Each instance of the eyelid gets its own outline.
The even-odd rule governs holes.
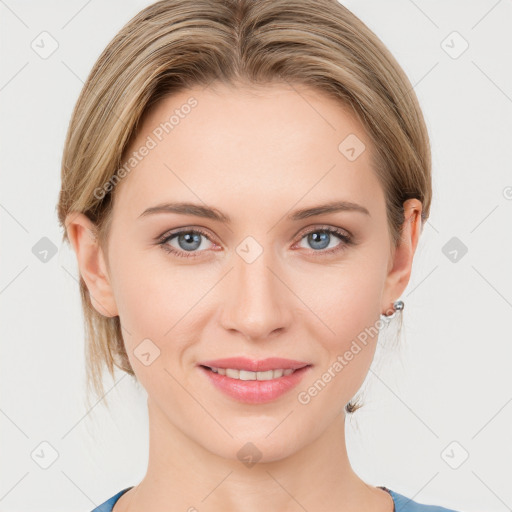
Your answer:
[[[310,233],[310,232],[326,230],[327,231],[336,231],[342,234],[348,238],[353,239],[352,233],[346,229],[331,225],[325,224],[314,224],[301,229],[296,236],[300,239],[305,235]]]
[[[155,242],[160,242],[167,239],[172,236],[175,235],[186,232],[196,232],[201,234],[213,242],[212,238],[214,238],[209,231],[204,228],[197,226],[184,226],[186,227],[177,228],[165,231],[163,234],[155,238]]]

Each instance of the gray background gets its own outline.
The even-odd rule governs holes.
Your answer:
[[[462,1],[342,1],[384,41],[408,74],[423,108],[432,142],[434,185],[432,212],[419,243],[410,284],[401,298],[405,301],[403,345],[399,351],[379,350],[364,396],[366,406],[347,422],[347,441],[350,458],[357,473],[371,485],[384,485],[418,501],[446,506],[462,511],[503,511],[512,509],[512,394],[510,321],[512,317],[512,151],[510,141],[512,133],[512,3],[508,0]],[[76,259],[70,247],[63,245],[55,211],[59,188],[61,155],[68,122],[82,85],[99,54],[123,25],[149,2],[118,0],[31,1],[0,0],[0,156],[1,168],[0,207],[1,237],[0,262],[1,365],[2,391],[0,406],[1,448],[0,511],[89,511],[123,488],[136,484],[145,474],[148,435],[144,393],[124,373],[104,382],[113,407],[110,415],[101,402],[89,410],[84,406],[84,368],[82,316],[79,300]],[[44,36],[46,51],[54,38],[59,47],[44,59],[35,48]],[[54,246],[54,250],[42,262],[40,249]]]

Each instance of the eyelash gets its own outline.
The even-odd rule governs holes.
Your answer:
[[[328,250],[311,250],[315,253],[319,253],[322,255],[330,255],[346,249],[346,247],[353,244],[353,239],[338,228],[324,227],[317,227],[300,235],[299,242],[305,237],[312,233],[329,233],[337,236],[343,243],[335,247]],[[187,258],[193,258],[198,257],[196,252],[205,252],[203,251],[192,252],[180,251],[172,247],[167,243],[173,238],[182,234],[187,233],[201,234],[211,242],[209,235],[200,229],[195,228],[193,229],[182,230],[167,234],[167,233],[158,238],[158,243],[162,248],[165,251],[178,257]]]

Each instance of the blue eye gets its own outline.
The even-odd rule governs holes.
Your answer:
[[[179,257],[197,257],[193,252],[197,252],[202,243],[201,238],[204,237],[209,240],[208,236],[205,232],[198,230],[188,230],[184,231],[179,231],[163,238],[159,243],[165,251],[174,254]],[[179,248],[171,246],[168,242],[172,241],[177,238]]]
[[[327,253],[329,254],[341,250],[346,246],[351,244],[351,238],[339,229],[333,228],[326,228],[318,229],[318,228],[308,232],[302,236],[301,240],[306,239],[308,244],[317,252]],[[332,247],[331,243],[333,240],[333,235],[343,242]],[[326,252],[325,249],[331,249]]]
[[[202,238],[206,238],[212,245],[209,235],[205,232],[199,229],[191,229],[174,232],[159,238],[158,244],[167,252],[179,257],[189,258],[198,256],[198,253],[204,252],[203,242]],[[316,228],[307,232],[300,237],[300,241],[307,238],[307,242],[313,249],[313,253],[319,253],[319,256],[335,253],[344,249],[348,246],[353,244],[352,238],[340,229],[327,227]],[[334,246],[331,245],[333,235],[342,242]],[[176,239],[178,247],[169,244]]]

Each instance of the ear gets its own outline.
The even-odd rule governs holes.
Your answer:
[[[401,239],[399,244],[392,252],[392,256],[389,267],[389,271],[386,279],[384,295],[385,302],[382,307],[382,311],[389,314],[392,303],[398,299],[405,289],[409,281],[412,268],[413,257],[416,250],[419,239],[422,229],[421,219],[422,203],[417,199],[409,199],[403,203],[405,220],[404,221]]]
[[[96,235],[97,231],[95,224],[84,214],[77,212],[72,212],[67,215],[65,222],[67,234],[70,241],[76,254],[80,273],[88,289],[93,307],[102,315],[108,317],[113,317],[118,315],[118,311],[108,273],[103,252],[100,246]]]

